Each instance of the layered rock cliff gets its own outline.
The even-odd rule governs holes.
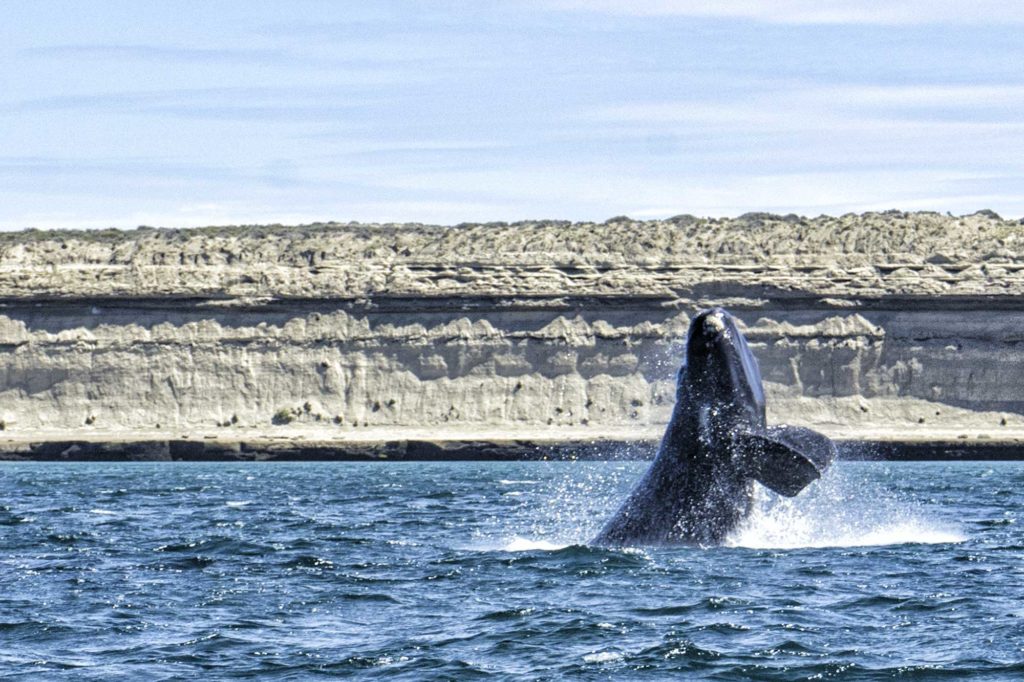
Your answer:
[[[1024,225],[985,212],[963,217],[889,212],[813,219],[756,214],[730,220],[702,220],[687,216],[651,223],[617,219],[601,224],[546,222],[454,226],[329,224],[306,226],[79,232],[21,232],[0,235],[0,422],[6,439],[64,438],[98,433],[205,434],[222,438],[283,435],[322,438],[388,438],[403,432],[458,438],[461,433],[655,437],[670,412],[681,341],[694,311],[712,304],[726,305],[742,320],[765,377],[771,419],[812,425],[839,436],[871,438],[1015,438],[1024,433],[1024,256]]]

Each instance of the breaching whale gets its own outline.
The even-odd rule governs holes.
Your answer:
[[[804,427],[766,425],[764,393],[759,367],[733,317],[720,307],[700,312],[692,321],[688,332],[684,362],[678,373],[676,403],[656,457],[631,494],[594,540],[595,544],[610,546],[673,544],[718,545],[752,510],[753,480],[784,496],[794,496],[819,477],[837,455],[835,446],[826,436]]]

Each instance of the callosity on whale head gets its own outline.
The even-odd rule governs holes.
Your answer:
[[[734,318],[722,308],[712,308],[695,315],[688,332],[684,363],[679,370],[676,405],[654,462],[618,511],[595,539],[598,544],[615,545],[683,543],[704,545],[719,544],[751,511],[754,480],[779,493],[791,497],[816,480],[835,457],[835,447],[828,438],[806,427],[766,426],[764,396],[759,366]]]

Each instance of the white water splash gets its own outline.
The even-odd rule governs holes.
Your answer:
[[[754,506],[751,516],[724,542],[726,546],[756,549],[781,549],[882,546],[887,545],[957,543],[968,539],[956,521],[937,517],[941,510],[916,504],[886,482],[877,479],[877,470],[841,462],[830,468],[824,477],[793,498],[783,498],[756,484]],[[526,484],[516,491],[536,500],[536,505],[528,504],[521,507],[531,522],[509,529],[507,516],[495,516],[493,527],[478,531],[479,543],[468,549],[505,552],[556,551],[574,545],[587,545],[628,492],[635,470],[630,464],[579,470],[566,465],[564,473],[534,487]]]
[[[559,474],[552,477],[536,488],[536,498],[541,506],[540,511],[533,517],[531,526],[520,531],[523,536],[534,538],[543,538],[560,546],[585,545],[600,531],[610,514],[615,512],[627,494],[641,468],[635,466],[631,463],[618,463],[601,466],[576,466],[572,463],[561,463]]]
[[[952,524],[927,518],[911,505],[886,495],[884,490],[873,490],[863,481],[855,481],[844,476],[833,467],[825,477],[794,498],[783,498],[757,486],[753,511],[748,519],[731,535],[726,544],[733,547],[791,549],[796,548],[855,547],[918,543],[927,544],[963,542],[967,537]]]
[[[543,540],[532,540],[518,536],[500,548],[500,551],[512,552],[531,551],[555,551],[563,549],[569,546],[569,544],[558,544]]]

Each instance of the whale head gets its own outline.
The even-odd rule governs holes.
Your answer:
[[[765,402],[760,371],[757,362],[738,327],[735,318],[723,309],[716,307],[701,312],[691,320],[686,347],[685,371],[681,371],[679,391],[688,395],[689,400],[700,403],[702,425],[706,425],[708,415],[712,415],[719,430],[737,431],[761,430],[765,429]]]

